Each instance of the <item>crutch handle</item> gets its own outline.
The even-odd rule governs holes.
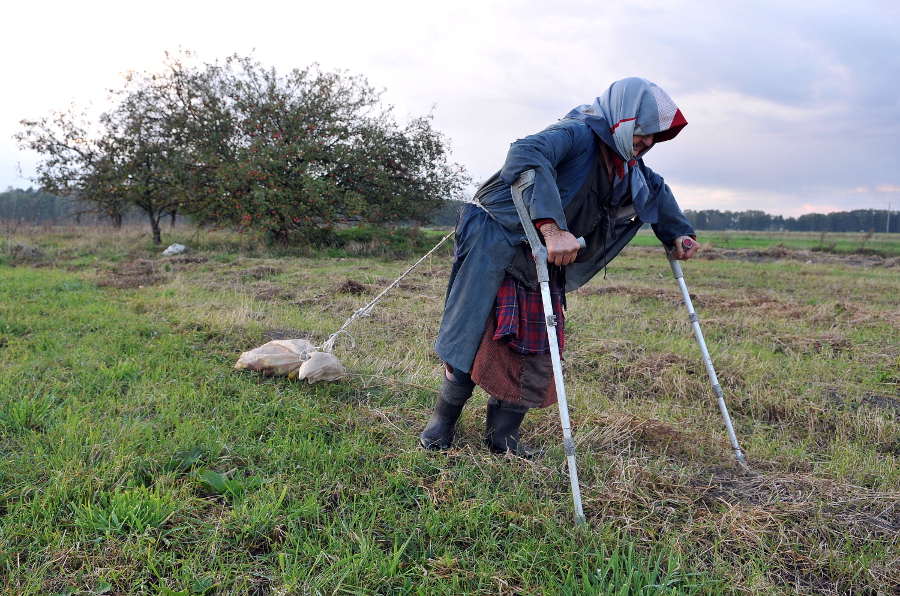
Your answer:
[[[694,247],[698,243],[690,237],[685,237],[681,244],[684,251],[688,250]],[[675,249],[674,243],[672,246],[665,246],[667,252],[670,254],[674,253]]]

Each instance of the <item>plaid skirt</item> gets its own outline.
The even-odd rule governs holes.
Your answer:
[[[550,354],[550,349],[542,298],[540,287],[533,289],[508,274],[501,283],[496,300],[496,312],[497,327],[492,339],[497,340],[508,338],[508,348],[522,354]],[[551,271],[549,283],[552,307],[557,321],[556,329],[560,354],[564,347],[564,317],[561,293],[555,266]]]
[[[501,284],[494,309],[487,322],[471,373],[472,379],[489,394],[497,399],[531,407],[546,407],[557,402],[547,331],[540,288],[532,289],[508,274]],[[561,354],[564,346],[564,320],[562,294],[555,268],[551,267],[550,284],[551,301],[557,320],[557,338]]]

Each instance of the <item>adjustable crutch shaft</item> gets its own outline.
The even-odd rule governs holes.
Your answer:
[[[525,205],[523,196],[524,190],[534,183],[534,170],[527,170],[521,174],[511,187],[512,196],[529,244],[534,256],[539,280],[546,323],[559,410],[575,511],[576,522],[583,525],[586,521],[583,511],[575,457],[575,447],[572,435],[556,330],[556,318],[553,311],[549,285],[549,276],[547,260],[548,254],[546,247],[540,242],[534,225]]]
[[[667,250],[667,256],[674,275],[679,285],[694,333],[700,348],[710,381],[718,403],[736,459],[744,469],[749,470],[749,466],[740,448],[724,398],[723,392],[716,375],[699,323],[699,319],[694,310],[690,296],[684,278],[683,272],[679,262],[675,258],[672,250]]]

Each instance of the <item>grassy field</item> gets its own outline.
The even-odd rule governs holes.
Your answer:
[[[544,459],[529,462],[491,454],[480,444],[486,397],[479,390],[463,415],[455,448],[447,453],[424,453],[416,445],[438,388],[441,365],[431,350],[442,308],[449,249],[426,261],[376,308],[371,317],[356,322],[334,351],[352,374],[339,382],[314,385],[231,370],[240,353],[274,338],[304,337],[320,344],[442,235],[424,231],[414,240],[355,240],[325,251],[270,250],[244,238],[176,230],[165,238],[193,248],[186,255],[164,258],[139,231],[23,230],[0,239],[0,586],[4,594],[819,594],[900,595],[900,304],[900,242],[871,237],[862,249],[884,242],[886,254],[843,254],[817,248],[818,236],[700,235],[706,250],[683,267],[736,428],[753,470],[744,473],[733,458],[679,294],[663,254],[644,235],[592,283],[569,297],[565,367],[588,528],[575,528],[556,407],[530,413],[522,431],[530,445],[548,449]]]
[[[795,250],[806,250],[818,254],[861,255],[879,256],[888,258],[900,256],[900,235],[869,232],[852,233],[812,232],[805,233],[793,232],[712,231],[700,233],[699,239],[708,247],[731,249],[770,250],[784,249]],[[635,245],[650,246],[659,244],[654,235],[648,230],[642,230],[635,241]]]

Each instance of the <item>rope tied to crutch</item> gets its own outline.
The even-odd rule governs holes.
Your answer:
[[[395,287],[420,264],[430,256],[450,238],[451,238],[456,231],[452,231],[445,236],[427,253],[420,258],[417,262],[412,265],[376,296],[373,300],[353,313],[351,317],[345,321],[343,325],[324,342],[320,349],[322,352],[331,353],[339,336],[343,334],[347,335],[351,342],[351,348],[356,346],[352,335],[345,329],[357,319],[370,316],[375,306],[389,291]]]

